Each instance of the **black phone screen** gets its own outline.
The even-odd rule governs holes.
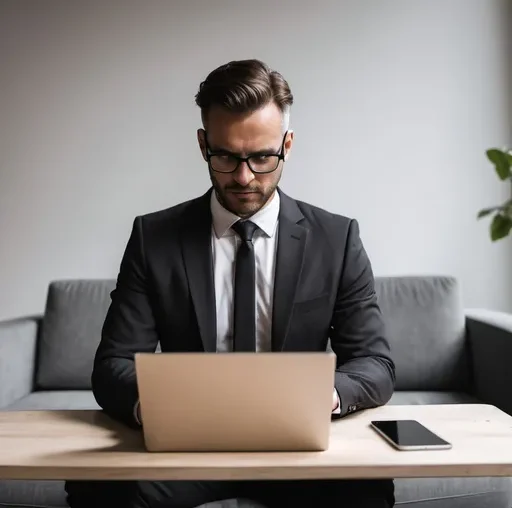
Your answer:
[[[450,444],[444,440],[415,420],[394,420],[390,421],[373,421],[371,422],[374,427],[384,434],[399,447],[447,446]]]

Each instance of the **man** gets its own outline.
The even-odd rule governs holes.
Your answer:
[[[185,351],[323,351],[328,347],[328,339],[337,358],[332,412],[340,417],[352,412],[387,403],[394,389],[394,367],[375,294],[371,266],[360,239],[357,222],[292,199],[277,187],[293,145],[293,132],[289,130],[289,112],[294,99],[284,78],[257,60],[231,62],[213,71],[201,85],[195,100],[201,109],[203,128],[198,130],[198,143],[214,188],[197,199],[136,219],[125,253],[95,360],[92,380],[95,397],[107,414],[130,425],[141,425],[134,365],[134,352],[154,352],[159,342],[164,352]],[[266,506],[370,508],[392,507],[394,502],[392,481],[331,481],[220,482],[70,482],[67,486],[69,503],[73,508],[110,506],[187,508],[227,498],[250,498]]]

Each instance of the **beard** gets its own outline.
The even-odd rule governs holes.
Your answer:
[[[210,171],[210,178],[219,203],[227,210],[243,219],[246,219],[253,215],[266,205],[273,195],[279,182],[279,177],[271,184],[264,187],[262,185],[253,182],[245,187],[240,185],[234,181],[227,185],[221,185],[216,179],[214,174]]]

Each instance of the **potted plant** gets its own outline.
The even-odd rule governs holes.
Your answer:
[[[483,209],[478,212],[478,219],[491,215],[493,215],[490,225],[490,236],[492,241],[496,241],[504,238],[508,236],[512,228],[512,199],[509,199],[501,205]],[[491,161],[500,180],[512,182],[512,150],[502,150],[494,148],[486,151],[488,159]]]

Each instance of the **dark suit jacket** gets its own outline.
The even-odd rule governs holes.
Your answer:
[[[275,281],[272,332],[272,351],[325,351],[330,337],[332,349],[338,358],[334,384],[341,398],[341,415],[386,403],[394,391],[395,374],[383,321],[374,290],[374,280],[370,263],[361,241],[357,222],[292,199],[280,191],[281,200]],[[212,260],[210,191],[203,196],[168,209],[136,218],[121,264],[116,287],[104,325],[100,344],[95,359],[92,380],[93,391],[98,403],[109,415],[130,425],[135,424],[133,410],[138,398],[134,365],[134,352],[154,352],[159,341],[163,352],[201,351],[216,352],[216,316]]]

